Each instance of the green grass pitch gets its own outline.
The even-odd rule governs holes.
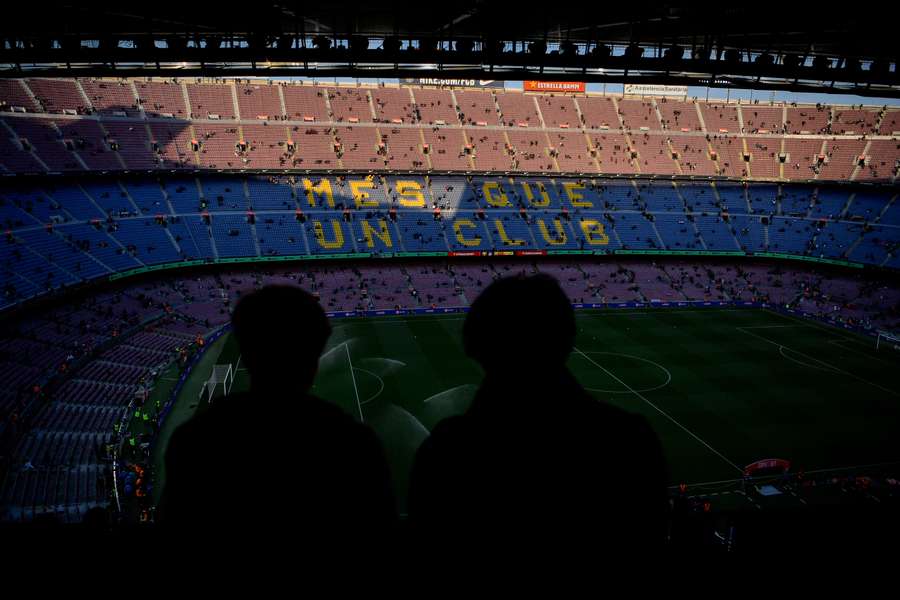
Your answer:
[[[744,466],[762,458],[785,458],[807,471],[900,461],[900,370],[900,353],[892,349],[874,351],[874,340],[798,318],[758,309],[620,309],[577,313],[578,339],[568,364],[577,378],[598,399],[645,416],[662,439],[673,485],[738,479]],[[483,374],[479,367],[464,356],[461,343],[462,315],[430,316],[336,320],[313,391],[375,429],[384,443],[401,503],[405,497],[408,477],[416,449],[434,425],[443,418],[465,411]],[[157,469],[171,430],[204,406],[196,396],[214,363],[230,362],[239,366],[232,391],[246,390],[250,379],[238,363],[239,351],[229,334],[209,350],[184,389],[162,431],[156,454]],[[528,365],[542,359],[538,356],[522,356],[522,376],[529,374]]]

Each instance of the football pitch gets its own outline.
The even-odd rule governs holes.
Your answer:
[[[669,467],[671,483],[695,485],[741,479],[743,467],[762,458],[790,459],[795,469],[811,472],[900,461],[900,370],[900,352],[887,348],[875,352],[873,339],[796,317],[761,309],[705,309],[585,310],[577,313],[578,337],[568,365],[575,376],[597,399],[645,416],[661,439]],[[418,446],[441,419],[465,412],[483,375],[479,367],[463,354],[461,336],[464,314],[334,320],[334,332],[323,355],[313,393],[335,404],[376,431],[385,447],[401,504],[405,499],[410,469]],[[186,384],[161,432],[155,453],[159,485],[164,477],[161,460],[170,431],[206,404],[198,400],[199,390],[215,364],[230,363],[237,369],[232,392],[247,390],[250,382],[230,333],[210,347]],[[521,356],[521,377],[529,377],[529,365],[541,361],[541,356]]]

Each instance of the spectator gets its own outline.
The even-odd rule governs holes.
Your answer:
[[[659,442],[645,420],[592,398],[576,381],[565,365],[574,347],[576,329],[573,308],[555,280],[547,275],[505,278],[492,283],[473,304],[463,327],[463,343],[466,353],[483,367],[486,375],[468,412],[440,422],[418,451],[410,482],[409,519],[420,535],[441,538],[469,534],[507,539],[524,535],[535,541],[548,537],[570,538],[578,536],[601,550],[659,546],[664,540],[667,503],[665,466]]]
[[[199,532],[238,536],[279,534],[288,539],[299,539],[317,531],[341,529],[354,531],[389,528],[396,517],[387,464],[380,444],[371,429],[359,424],[337,407],[308,394],[331,328],[316,298],[296,287],[271,286],[243,297],[231,318],[242,357],[251,377],[250,391],[220,398],[210,409],[176,430],[166,453],[166,486],[160,508],[160,521],[171,531],[188,534]]]

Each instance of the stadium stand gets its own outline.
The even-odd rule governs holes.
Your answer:
[[[779,156],[781,149],[781,140],[768,138],[758,138],[749,136],[744,138],[746,142],[746,146],[750,156],[749,168],[751,174],[754,179],[777,179],[780,175],[780,161]]]
[[[683,175],[713,176],[718,174],[715,162],[710,159],[709,146],[705,139],[685,136],[674,136],[669,140],[677,161],[681,164]]]
[[[292,85],[281,87],[287,118],[291,120],[301,120],[307,122],[325,122],[330,121],[330,113],[326,104],[326,90],[322,88]]]
[[[474,159],[475,169],[483,171],[495,171],[506,172],[512,169],[514,151],[504,132],[487,129],[465,129],[464,133],[468,139],[471,146]]]
[[[587,137],[579,131],[568,132],[554,131],[547,134],[550,140],[549,152],[551,156],[555,158],[561,172],[576,173],[598,173],[598,166],[589,149]]]
[[[654,103],[636,100],[622,99],[618,101],[618,111],[622,122],[626,130],[630,130],[632,133],[648,131],[660,131],[662,127],[657,115]]]
[[[451,91],[433,88],[411,88],[416,102],[415,106],[419,122],[430,125],[456,125],[460,122]]]
[[[198,156],[201,167],[212,169],[239,168],[246,164],[240,155],[237,148],[240,140],[238,128],[232,125],[225,125],[209,123],[197,123],[192,126],[193,135],[191,143],[198,142],[198,150],[195,151]]]
[[[383,157],[385,168],[393,170],[421,170],[425,168],[427,163],[427,157],[421,152],[424,144],[419,129],[392,127],[383,124],[379,129],[383,146],[379,148]]]
[[[428,154],[430,163],[434,169],[441,170],[470,171],[472,167],[466,148],[467,143],[462,130],[447,128],[441,128],[423,129],[424,142],[428,147]]]
[[[719,133],[730,134],[742,133],[738,115],[738,107],[733,105],[726,105],[701,103],[700,106],[707,132],[716,134]]]
[[[580,121],[574,99],[569,96],[557,96],[552,94],[550,95],[538,95],[532,96],[537,100],[543,120],[545,127],[572,129],[580,128]]]
[[[637,154],[636,150],[632,151],[632,147],[624,135],[617,133],[597,133],[591,132],[589,136],[589,143],[597,158],[601,172],[615,174],[635,174],[640,172],[635,165]]]
[[[332,134],[334,130],[330,128],[303,126],[294,126],[289,133],[288,143],[294,145],[294,151],[288,146],[287,152],[290,157],[290,166],[294,168],[335,168],[340,164],[335,151],[335,139]]]
[[[559,170],[554,163],[554,157],[550,155],[548,139],[544,132],[510,131],[506,134],[513,152],[515,170],[527,172],[558,172]]]
[[[241,120],[281,120],[284,115],[282,110],[280,93],[281,87],[273,85],[258,85],[236,84],[234,92],[237,98]]]
[[[637,158],[641,173],[650,173],[668,175],[679,174],[680,167],[675,158],[669,144],[669,138],[664,135],[655,135],[644,132],[630,134],[638,155]]]
[[[823,106],[809,107],[792,107],[786,108],[785,127],[787,133],[794,134],[802,134],[806,135],[827,133],[830,116],[830,112],[828,108]]]
[[[893,136],[900,135],[900,110],[892,110],[885,108],[883,111],[883,115],[878,130],[878,135],[886,135]]]
[[[875,133],[877,129],[876,125],[879,117],[879,112],[872,110],[836,109],[834,111],[831,127],[831,133],[841,135],[862,135]]]
[[[702,131],[702,126],[697,112],[698,108],[696,103],[691,103],[679,101],[667,98],[662,98],[656,103],[661,116],[661,123],[665,129],[673,131],[687,132]]]
[[[78,84],[82,87],[95,112],[104,116],[125,116],[133,118],[140,116],[137,99],[131,80],[96,80],[87,78],[78,80]]]
[[[234,98],[232,96],[235,86],[226,84],[185,84],[190,110],[189,117],[193,119],[232,119],[236,118]]]
[[[369,90],[343,87],[327,88],[327,95],[335,121],[341,123],[368,123],[373,121],[373,109],[370,103]]]
[[[510,127],[542,127],[542,122],[535,101],[535,96],[513,92],[497,92],[496,98],[500,113],[501,124]]]
[[[856,175],[855,180],[861,180],[883,181],[890,180],[895,181],[900,170],[900,142],[896,139],[886,140],[885,139],[871,140],[864,158],[864,165]]]
[[[415,113],[415,106],[409,88],[390,88],[380,87],[372,91],[372,101],[379,122],[397,124],[405,123],[409,124],[418,122]]]
[[[190,112],[187,105],[187,98],[183,86],[175,82],[134,82],[139,101],[145,114],[149,116],[188,119]]]
[[[739,246],[749,252],[769,251],[845,260],[866,255],[875,266],[888,265],[895,259],[898,234],[894,191],[858,190],[827,185],[692,183],[667,184],[603,180],[517,178],[513,180],[456,177],[354,178],[169,177],[156,181],[129,179],[85,179],[78,185],[59,180],[0,188],[8,242],[4,253],[8,296],[13,303],[44,290],[150,264],[172,263],[186,257],[246,257],[286,252],[287,247],[305,252],[431,250],[504,247],[491,223],[523,208],[528,213],[515,219],[510,238],[532,240],[538,249],[552,249],[558,239],[564,248],[610,250],[620,243],[629,249],[699,250]],[[304,212],[306,237],[293,233],[293,241],[259,241],[250,218],[251,208],[257,218],[295,225],[298,209]],[[386,228],[392,245],[361,248],[358,241],[366,237],[358,219],[385,219],[388,209],[396,210],[397,225]],[[519,147],[542,149],[532,133],[514,130],[507,136]],[[594,238],[584,219],[606,223],[608,239]],[[541,170],[538,159],[523,168]],[[865,222],[879,226],[875,231],[860,227]],[[498,147],[503,133],[485,129],[496,137]],[[360,212],[342,216],[343,207]]]
[[[24,80],[18,79],[4,79],[0,81],[0,107],[5,111],[13,111],[20,108],[23,112],[41,112],[42,108],[34,96],[33,93],[29,94],[29,89]]]
[[[465,126],[482,125],[500,125],[500,122],[493,94],[489,92],[480,92],[465,90],[457,90],[452,93],[456,99],[460,120]]]
[[[582,123],[586,129],[605,129],[614,131],[622,128],[621,124],[614,101],[611,97],[596,97],[589,96],[576,98],[576,101],[582,116]]]
[[[753,134],[782,133],[785,127],[784,121],[785,111],[784,107],[769,106],[765,106],[757,104],[753,104],[741,108],[744,126],[744,132]]]
[[[375,128],[363,126],[355,127],[351,126],[347,127],[340,126],[334,128],[334,136],[335,142],[340,148],[338,155],[344,167],[350,169],[368,170],[384,168],[384,159],[379,147],[380,142]]]
[[[85,97],[80,93],[77,80],[73,79],[42,79],[27,79],[27,85],[45,113],[54,113],[83,114],[88,112],[88,103]]]
[[[575,131],[588,132],[590,161],[578,149],[532,170],[593,173],[597,163],[601,173],[712,176],[755,179],[831,179],[896,180],[899,143],[892,138],[897,111],[885,109],[819,106],[708,103],[667,98],[652,101],[589,95],[565,95],[440,88],[322,86],[257,82],[217,84],[89,79],[73,80],[35,79],[9,80],[0,90],[0,109],[12,114],[2,118],[4,155],[0,171],[25,172],[175,168],[243,169],[316,168],[439,170],[510,170],[518,146],[506,140],[513,131],[536,130],[572,148]],[[433,161],[401,156],[380,159],[367,151],[348,150],[347,166],[325,147],[324,139],[304,145],[301,136],[327,131],[335,123],[369,128],[374,121],[393,126],[384,136],[400,129],[406,150],[417,133],[435,154]],[[477,155],[478,140],[491,142],[473,160],[437,143],[458,134],[466,135],[470,154]],[[259,129],[287,118],[286,140],[279,128]],[[214,123],[217,119],[233,120],[243,118],[234,128]],[[539,163],[536,157],[528,150],[518,161]],[[501,128],[472,135],[477,127]],[[854,139],[827,137],[836,134],[858,136]],[[60,114],[52,120],[34,113]],[[355,143],[369,134],[351,134]],[[33,98],[46,98],[46,109]],[[540,142],[555,150],[554,142]],[[615,132],[627,127],[625,137]]]

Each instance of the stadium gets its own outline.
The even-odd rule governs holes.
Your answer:
[[[311,392],[374,431],[385,450],[401,521],[416,451],[441,420],[467,412],[483,375],[462,347],[462,329],[470,304],[496,279],[541,273],[555,277],[576,311],[577,337],[567,368],[594,398],[645,418],[658,436],[668,465],[672,520],[686,523],[680,543],[718,550],[753,548],[787,533],[784,524],[851,523],[860,537],[893,523],[900,489],[899,386],[894,370],[900,363],[900,75],[889,28],[862,42],[862,22],[828,23],[785,7],[792,34],[782,36],[746,7],[725,25],[712,22],[713,4],[640,9],[624,8],[579,20],[556,9],[501,33],[488,27],[499,9],[475,2],[402,18],[356,5],[357,22],[341,17],[351,3],[302,13],[266,3],[252,20],[183,9],[177,28],[135,7],[124,16],[70,5],[43,22],[23,7],[0,27],[0,205],[4,229],[0,307],[0,522],[23,533],[41,524],[72,530],[100,519],[106,528],[151,528],[166,480],[165,451],[174,431],[227,396],[250,390],[250,378],[231,328],[231,313],[241,298],[269,284],[298,286],[317,296],[333,327]]]

